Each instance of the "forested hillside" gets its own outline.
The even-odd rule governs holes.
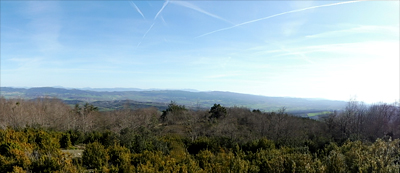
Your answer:
[[[290,115],[282,108],[276,112],[264,112],[241,107],[226,107],[217,103],[207,110],[193,110],[172,101],[161,113],[156,108],[126,109],[99,112],[97,107],[90,104],[78,105],[72,108],[59,100],[46,98],[31,100],[0,98],[0,172],[84,172],[88,170],[99,172],[333,172],[398,172],[400,168],[400,109],[398,104],[377,104],[368,106],[356,101],[349,102],[343,111],[331,113],[322,119],[314,120]]]
[[[88,102],[102,109],[108,110],[124,106],[123,105],[122,100],[131,100],[131,103],[136,102],[137,107],[161,107],[165,108],[171,100],[188,107],[194,108],[198,107],[207,109],[215,103],[219,103],[230,107],[237,106],[241,107],[242,106],[254,109],[259,109],[265,111],[276,111],[282,107],[286,107],[288,111],[300,111],[317,112],[337,110],[341,109],[345,106],[346,102],[342,101],[338,101],[318,99],[292,98],[288,97],[270,97],[255,95],[227,92],[214,91],[206,92],[194,92],[175,90],[163,90],[141,91],[115,91],[111,92],[101,91],[94,91],[73,89],[69,89],[46,87],[23,89],[25,88],[19,88],[1,87],[0,94],[6,98],[15,98],[34,99],[40,97],[55,97],[60,99],[67,103],[83,103]],[[135,105],[132,106],[134,109]]]

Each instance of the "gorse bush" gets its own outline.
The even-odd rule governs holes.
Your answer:
[[[26,129],[19,131],[17,131],[10,129],[0,130],[1,137],[0,146],[0,172],[24,171],[41,172],[53,172],[70,170],[71,172],[76,171],[75,167],[72,163],[71,157],[67,154],[61,152],[59,142],[59,136],[58,132],[48,132],[43,130],[31,129]]]
[[[400,152],[400,139],[386,141],[379,139],[372,143],[364,143],[360,141],[348,141],[340,146],[332,142],[317,153],[311,153],[307,147],[283,147],[277,148],[273,140],[259,139],[241,144],[222,145],[215,139],[204,137],[194,141],[175,135],[164,136],[157,139],[166,145],[168,152],[164,152],[156,147],[146,147],[140,152],[134,152],[118,143],[108,146],[96,141],[85,145],[81,161],[76,162],[71,154],[61,151],[58,142],[65,138],[69,132],[50,132],[42,130],[28,129],[17,131],[10,129],[0,130],[1,137],[0,150],[0,172],[24,171],[41,172],[77,172],[89,169],[105,172],[173,172],[177,171],[190,172],[333,172],[398,172],[400,168],[399,164]],[[142,142],[147,139],[136,138],[135,142]],[[35,137],[35,139],[28,140],[29,137]]]
[[[69,136],[72,136],[68,133],[64,134],[63,134],[60,140],[60,147],[62,148],[69,149],[72,145],[71,141],[71,137]]]
[[[97,169],[101,170],[102,167],[106,165],[107,165],[108,159],[108,155],[107,151],[103,145],[98,142],[94,142],[87,145],[83,153],[82,160],[83,160],[83,164],[89,168],[93,169]]]

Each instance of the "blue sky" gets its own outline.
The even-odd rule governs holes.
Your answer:
[[[122,87],[126,88],[195,89],[203,91],[218,90],[269,96],[281,96],[348,100],[354,97],[358,100],[368,102],[393,102],[399,100],[399,1],[218,1],[37,1],[1,1],[1,86],[26,87],[57,86],[80,88],[86,87],[99,88]]]

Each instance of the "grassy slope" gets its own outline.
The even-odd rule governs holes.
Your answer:
[[[327,114],[331,113],[333,112],[328,111],[324,111],[322,112],[308,113],[307,115],[310,117],[315,116]]]

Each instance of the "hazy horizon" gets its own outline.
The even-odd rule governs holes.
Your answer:
[[[132,88],[117,87],[107,88],[86,87],[78,88],[74,87],[52,86],[39,86],[33,87],[23,86],[19,87],[11,86],[3,86],[1,87],[20,88],[28,89],[35,88],[46,88],[48,87],[53,88],[57,88],[70,90],[73,89],[91,91],[103,91],[107,92],[120,91],[169,91],[177,91],[198,92],[227,92],[241,94],[245,94],[258,96],[273,97],[293,98],[312,99],[321,100],[342,101],[347,102],[352,101],[356,101],[363,102],[369,104],[381,103],[383,102],[381,101],[374,102],[374,101],[371,102],[367,101],[359,100],[357,96],[355,95],[343,100],[335,99],[331,99],[319,97],[304,97],[282,96],[272,96],[256,94],[245,93],[228,91],[214,90],[200,90],[188,88]],[[387,103],[391,104],[394,103],[398,103],[398,99],[394,101],[390,102],[384,102],[382,103]]]
[[[399,101],[400,94],[399,25],[399,1],[150,1],[1,1],[1,63],[0,86],[25,87],[41,87],[62,86],[68,88],[89,88],[190,89],[202,91],[225,91],[275,97],[319,98],[347,101],[352,98],[369,103]]]

